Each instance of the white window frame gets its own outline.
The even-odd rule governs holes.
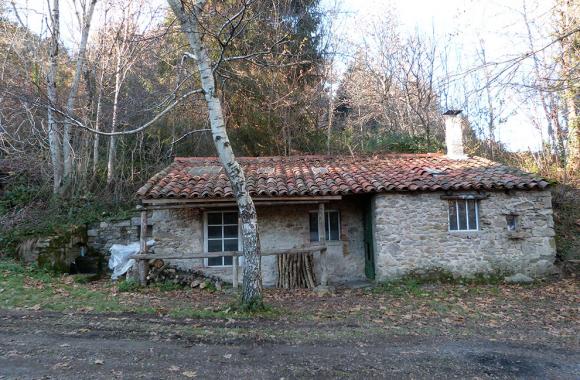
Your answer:
[[[519,216],[518,214],[510,213],[511,214],[506,214],[506,223],[507,231],[510,232],[516,232],[520,230],[520,223]],[[510,228],[510,226],[509,219],[512,218],[513,222],[513,228]]]
[[[337,213],[338,217],[338,239],[336,240],[329,240],[328,238],[328,234],[325,235],[326,239],[326,241],[341,241],[341,214],[339,210],[335,209],[328,209],[330,210],[325,210],[325,227],[327,222],[330,230],[330,228],[329,213],[333,212]],[[318,210],[314,210],[309,212],[309,214],[318,214]],[[318,240],[316,241],[320,241],[320,233],[318,230]],[[309,236],[310,234],[310,225],[309,226]],[[310,240],[310,235],[309,237],[309,242]],[[309,218],[309,222],[310,224],[310,219]],[[317,227],[318,229],[318,225],[317,223]],[[327,232],[326,230],[325,233]]]
[[[241,249],[241,238],[240,240],[241,232],[241,226],[239,214],[239,210],[218,210],[216,211],[208,211],[204,212],[204,218],[203,222],[204,226],[204,252],[208,252],[208,214],[214,214],[221,213],[219,214],[236,212],[238,215],[238,224],[237,222],[238,230],[238,246],[237,250],[240,251]],[[224,265],[224,257],[222,257],[222,265],[209,265],[209,259],[204,257],[204,266],[208,268],[225,268],[232,267],[232,265]],[[223,226],[229,226],[222,224]],[[235,257],[232,258],[235,260]],[[222,218],[223,221],[223,215]]]
[[[449,211],[449,203],[447,204],[448,216],[448,232],[472,232],[479,231],[479,201],[475,199],[454,199],[447,202],[455,202],[456,220],[456,224],[459,229],[451,229],[451,215]],[[467,207],[467,203],[469,200],[473,200],[475,205],[475,229],[470,229],[469,222],[469,207]],[[467,229],[460,229],[460,224],[458,203],[462,202],[464,206],[466,211],[465,216]]]

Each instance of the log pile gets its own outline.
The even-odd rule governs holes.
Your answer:
[[[212,284],[217,290],[221,290],[223,285],[223,280],[219,277],[206,274],[198,270],[182,270],[170,267],[163,260],[157,259],[149,262],[150,268],[147,278],[148,283],[164,283],[169,282],[193,288],[198,287],[202,289]]]
[[[297,254],[286,254],[277,256],[277,266],[278,270],[277,287],[286,289],[305,288],[314,288],[316,285],[316,281],[313,266],[313,257],[312,253],[301,253]]]

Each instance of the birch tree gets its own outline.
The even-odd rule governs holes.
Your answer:
[[[256,208],[246,186],[246,181],[242,167],[237,161],[227,134],[223,110],[216,86],[213,65],[202,37],[203,30],[199,23],[204,12],[205,0],[195,0],[191,4],[183,0],[168,0],[169,5],[179,22],[192,50],[190,55],[195,61],[200,77],[201,84],[208,110],[210,125],[214,143],[220,160],[224,168],[233,190],[239,210],[242,226],[242,237],[244,261],[242,304],[248,306],[260,306],[262,302],[261,253]],[[249,3],[244,2],[238,17],[242,15]]]
[[[58,125],[58,121],[54,109],[57,104],[57,89],[56,78],[58,67],[60,25],[59,0],[53,0],[52,7],[50,14],[50,28],[49,57],[49,65],[46,78],[47,80],[47,99],[48,103],[47,112],[48,134],[51,160],[53,172],[53,193],[60,193],[63,180],[63,164],[61,144]]]
[[[69,114],[73,114],[74,110],[83,69],[85,62],[85,57],[91,22],[97,0],[89,0],[89,3],[82,2],[79,4],[82,10],[81,37],[74,75],[66,104],[65,111]],[[72,151],[71,130],[71,123],[65,119],[63,131],[63,162],[64,180],[66,184],[71,180],[73,155]]]
[[[564,94],[567,111],[568,131],[568,155],[567,168],[572,175],[577,175],[580,171],[580,63],[580,0],[559,0],[559,6],[560,18],[559,33],[561,37],[560,42],[563,51],[562,58],[562,76],[565,83],[564,90]]]
[[[129,71],[132,67],[138,57],[138,54],[143,45],[140,40],[138,24],[143,5],[143,1],[131,1],[123,7],[122,16],[113,32],[114,38],[112,42],[112,46],[111,55],[113,56],[114,72],[114,83],[111,122],[111,132],[116,132],[119,124],[119,119],[121,90]],[[111,134],[109,142],[107,168],[107,186],[111,187],[116,176],[117,134]]]
[[[60,7],[59,0],[53,0],[50,16],[49,66],[47,72],[47,113],[48,135],[53,173],[53,193],[62,194],[65,189],[65,182],[69,182],[72,171],[72,157],[71,124],[65,119],[61,142],[59,123],[55,110],[58,106],[57,77],[59,66],[60,20]],[[76,64],[75,72],[69,93],[65,109],[67,114],[73,114],[85,59],[85,55],[91,20],[97,0],[89,0],[88,9],[83,1],[80,5],[83,10],[82,23],[82,34]]]

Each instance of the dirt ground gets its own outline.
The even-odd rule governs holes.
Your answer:
[[[234,294],[193,289],[165,291],[151,289],[120,293],[106,281],[59,290],[68,280],[42,284],[42,291],[53,289],[54,297],[70,297],[80,286],[85,293],[108,294],[122,308],[111,312],[96,311],[95,304],[77,302],[74,310],[49,311],[62,298],[53,298],[31,306],[3,308],[0,312],[0,379],[77,379],[144,378],[148,379],[227,378],[277,379],[314,378],[532,378],[578,379],[580,373],[578,281],[568,280],[526,286],[510,285],[411,285],[366,289],[338,289],[334,294],[321,297],[308,290],[265,290],[266,301],[273,309],[259,316],[232,313],[227,305],[235,299]],[[40,288],[32,283],[25,290]],[[133,309],[146,311],[136,313],[126,312]]]
[[[401,336],[386,334],[369,326],[343,321],[298,323],[294,321],[256,320],[230,322],[210,320],[198,321],[131,315],[66,314],[45,312],[5,312],[0,313],[0,369],[3,378],[81,379],[136,378],[154,379],[225,378],[279,379],[284,378],[475,378],[576,378],[580,372],[580,355],[576,349],[558,345],[469,336]],[[287,335],[275,333],[282,330],[293,332]]]

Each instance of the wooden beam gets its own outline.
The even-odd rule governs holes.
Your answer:
[[[326,217],[325,212],[325,207],[324,203],[319,203],[318,212],[318,225],[319,241],[322,246],[325,246],[326,242],[326,234],[325,221]],[[321,265],[322,269],[321,278],[321,286],[327,286],[327,258],[326,249],[320,251]]]
[[[141,210],[140,231],[140,255],[147,255],[147,210]],[[138,260],[138,265],[139,281],[142,286],[146,285],[148,268],[148,263],[144,260]]]
[[[232,276],[232,285],[234,289],[237,289],[238,287],[238,256],[235,256],[231,259],[233,259]]]
[[[204,203],[202,204],[221,203],[230,203],[235,204],[235,198],[210,198],[188,199],[181,199],[177,198],[175,199],[163,198],[161,199],[142,199],[141,202],[144,205],[166,205],[175,204],[173,205],[182,204],[197,204]],[[273,203],[284,201],[290,202],[295,201],[303,201],[314,202],[338,200],[342,199],[342,195],[333,195],[331,196],[282,196],[260,197],[253,197],[253,202],[275,202]]]
[[[243,256],[243,251],[225,251],[223,252],[204,252],[181,255],[166,255],[158,254],[134,255],[129,257],[138,260],[161,259],[195,259],[212,258],[226,256],[238,257]],[[326,246],[322,245],[310,245],[312,246],[297,247],[286,249],[271,250],[261,252],[262,256],[270,256],[288,254],[296,254],[308,252],[317,252],[326,249]]]
[[[189,203],[178,204],[156,205],[145,205],[144,207],[148,210],[156,210],[179,209],[193,209],[216,208],[229,208],[236,209],[236,202],[222,202],[220,203],[210,203],[206,204],[198,203],[189,204]]]
[[[138,255],[134,255],[130,257],[137,260],[160,259],[196,259],[213,258],[225,256],[233,256],[231,257],[239,256],[243,256],[243,252],[239,251],[226,251],[222,252],[205,252],[186,254],[181,255],[177,254],[156,254]]]
[[[257,201],[255,202],[257,206],[273,206],[288,205],[292,205],[309,204],[307,205],[317,204],[323,202],[329,202],[332,200],[319,201],[321,200],[313,200],[309,201],[273,201],[269,202],[265,201]]]
[[[440,199],[445,200],[477,200],[486,199],[490,197],[490,194],[455,194],[453,195],[442,195],[441,194]]]
[[[225,208],[235,208],[236,206],[235,202],[223,202],[219,203],[188,203],[178,204],[156,205],[151,205],[142,206],[144,209],[151,210],[184,209],[188,209]],[[272,206],[295,205],[312,205],[321,203],[321,201],[313,200],[311,201],[269,201],[271,202],[263,201],[256,201],[255,204],[257,207]],[[330,200],[324,202],[330,202]]]

